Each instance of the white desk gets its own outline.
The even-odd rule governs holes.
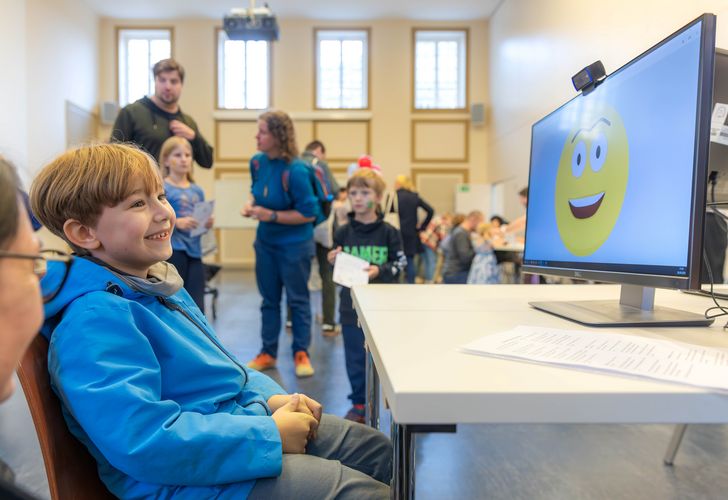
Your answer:
[[[369,350],[368,382],[370,423],[378,422],[378,409],[370,403],[381,389],[392,413],[395,454],[395,479],[393,493],[400,498],[414,496],[413,432],[453,431],[457,423],[728,423],[728,396],[686,386],[464,354],[455,349],[488,333],[506,330],[520,324],[539,325],[578,330],[587,327],[532,309],[527,302],[538,300],[619,299],[619,287],[610,285],[367,285],[354,288],[353,297]],[[713,346],[728,347],[728,334],[721,329],[724,322],[719,318],[711,328],[627,328],[619,332]],[[658,289],[655,304],[701,313],[712,304],[711,299]]]

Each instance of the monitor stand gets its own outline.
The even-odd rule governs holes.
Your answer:
[[[706,326],[712,324],[714,320],[706,318],[702,315],[675,309],[654,306],[655,288],[622,284],[621,289],[620,300],[565,301],[529,302],[532,307],[588,326],[607,327],[659,326]]]

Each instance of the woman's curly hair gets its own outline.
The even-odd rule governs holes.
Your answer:
[[[280,152],[280,156],[286,163],[290,163],[294,157],[300,156],[296,142],[295,131],[291,118],[284,111],[269,111],[260,115],[259,119],[265,121],[271,134],[275,139]]]

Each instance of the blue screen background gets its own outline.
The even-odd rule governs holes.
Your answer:
[[[701,23],[697,23],[640,60],[614,74],[588,96],[579,96],[534,125],[532,132],[531,166],[529,184],[525,260],[661,266],[686,266],[688,260],[699,69]],[[578,121],[580,110],[595,100],[606,102],[621,115],[628,138],[629,148],[629,175],[624,203],[614,228],[606,242],[590,256],[576,257],[562,244],[556,224],[554,195],[556,176],[563,147],[569,133]]]

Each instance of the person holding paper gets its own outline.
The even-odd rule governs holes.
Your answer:
[[[328,255],[329,262],[336,265],[337,256],[343,252],[370,262],[367,271],[370,283],[388,283],[397,282],[407,263],[403,250],[399,230],[383,221],[383,215],[378,209],[385,187],[383,178],[370,169],[361,169],[356,171],[347,183],[347,190],[352,209],[349,215],[349,223],[339,228],[334,235],[334,248]],[[353,406],[344,418],[364,424],[365,385],[365,356],[363,331],[357,324],[357,315],[353,308],[350,289],[342,286],[340,297],[340,318],[345,349],[345,357],[347,372],[352,389],[350,397]]]
[[[204,192],[194,181],[191,174],[192,164],[192,147],[186,138],[174,136],[169,138],[163,143],[160,154],[159,163],[164,179],[164,191],[168,201],[174,210],[177,218],[171,239],[173,252],[168,261],[176,267],[184,283],[184,287],[200,309],[204,313],[204,270],[202,262],[201,237],[200,226],[209,229],[213,224],[213,216],[208,217],[205,221],[199,221],[193,216],[197,204],[204,203]]]

